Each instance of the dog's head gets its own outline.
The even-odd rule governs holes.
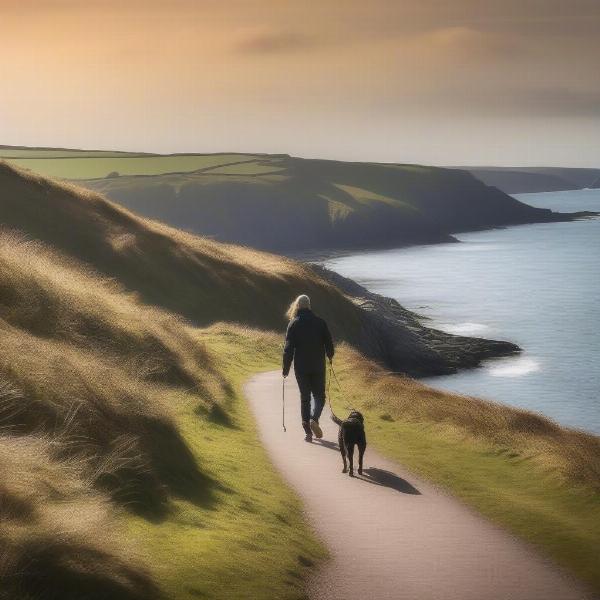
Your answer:
[[[357,420],[358,420],[362,423],[364,423],[364,419],[362,413],[352,408],[348,416],[348,420],[352,419]]]

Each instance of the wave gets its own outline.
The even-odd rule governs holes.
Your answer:
[[[540,370],[541,368],[541,363],[536,359],[529,357],[515,357],[496,361],[487,368],[489,375],[497,377],[521,377]]]

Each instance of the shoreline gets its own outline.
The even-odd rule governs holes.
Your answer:
[[[427,318],[404,307],[394,299],[372,292],[352,279],[347,278],[321,265],[313,263],[305,263],[312,271],[339,289],[363,310],[364,319],[362,351],[383,363],[394,372],[417,378],[451,375],[461,370],[476,368],[485,360],[518,355],[521,351],[520,347],[512,342],[471,336],[452,334],[437,328],[425,326],[421,321]]]
[[[496,337],[518,343],[524,351],[512,357],[493,352],[474,366],[462,360],[454,373],[424,375],[425,383],[452,393],[491,398],[498,403],[521,407],[545,414],[565,426],[588,432],[600,433],[598,415],[593,409],[598,387],[597,375],[590,374],[598,349],[593,339],[595,329],[592,322],[586,326],[585,317],[596,313],[592,299],[598,292],[597,267],[592,258],[597,247],[598,217],[563,224],[467,234],[459,238],[466,247],[422,245],[418,248],[346,254],[341,252],[313,254],[310,258],[359,281],[370,290],[395,297],[426,326],[461,336]],[[569,206],[586,211],[596,211],[600,201],[599,190],[578,190],[569,194],[559,192],[529,195],[535,206],[548,206],[560,211]],[[567,313],[558,307],[563,304],[568,307]]]
[[[388,243],[351,246],[323,247],[317,247],[307,250],[271,251],[274,253],[307,264],[311,264],[315,262],[359,253],[363,254],[422,247],[428,247],[446,244],[461,244],[465,242],[454,236],[458,235],[490,231],[499,231],[511,228],[558,223],[565,223],[600,218],[600,211],[577,211],[570,213],[558,213],[552,212],[552,215],[559,215],[566,218],[553,218],[545,220],[537,220],[524,222],[510,223],[489,227],[475,227],[466,229],[454,230],[450,233],[447,239],[413,242],[408,242],[403,244],[393,243]],[[536,195],[540,193],[562,193],[560,192],[532,192],[528,195]],[[586,190],[573,190],[577,192]]]

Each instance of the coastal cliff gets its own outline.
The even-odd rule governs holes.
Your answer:
[[[415,165],[363,163],[300,159],[284,155],[247,156],[241,155],[234,162],[208,167],[192,172],[144,176],[115,176],[78,182],[145,216],[161,220],[176,227],[219,240],[284,253],[315,249],[385,247],[453,241],[452,233],[527,223],[567,220],[578,216],[531,207],[484,183],[465,171]]]
[[[317,274],[337,287],[363,311],[364,326],[361,344],[368,355],[380,355],[384,364],[393,371],[407,374],[414,377],[449,374],[463,368],[475,367],[488,358],[511,355],[520,352],[520,348],[513,343],[488,339],[454,335],[423,325],[419,316],[401,305],[394,299],[371,292],[356,282],[324,267],[310,263],[310,268]]]

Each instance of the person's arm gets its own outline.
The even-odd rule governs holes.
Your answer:
[[[323,320],[324,326],[324,333],[323,331],[324,339],[324,344],[327,357],[331,361],[333,358],[335,350],[331,334],[328,327],[326,322]]]
[[[288,326],[286,333],[285,343],[283,352],[282,369],[282,373],[285,378],[289,373],[294,356],[295,348],[294,322],[292,321]]]

